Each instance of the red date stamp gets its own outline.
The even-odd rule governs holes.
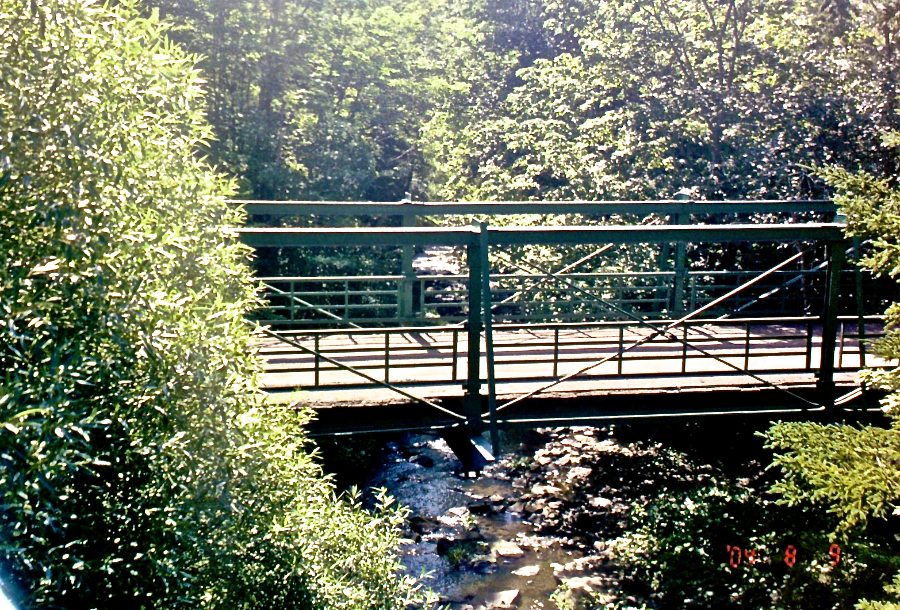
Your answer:
[[[761,553],[759,556],[756,549],[751,549],[730,545],[726,545],[727,557],[728,564],[733,568],[738,568],[742,565],[753,566],[761,559]],[[788,568],[793,568],[802,556],[796,545],[790,544],[784,548],[783,555],[780,552],[777,556],[778,560],[782,560]],[[830,565],[837,566],[841,561],[841,549],[840,544],[832,543],[827,550]]]

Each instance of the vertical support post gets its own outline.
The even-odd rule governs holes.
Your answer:
[[[403,245],[401,252],[401,273],[402,277],[398,289],[398,316],[400,320],[407,321],[413,319],[413,286],[415,282],[415,273],[413,268],[414,250],[414,246],[410,245]],[[416,217],[408,214],[401,215],[401,227],[412,227],[416,226]],[[405,203],[409,204],[412,202],[406,201]]]
[[[838,353],[836,362],[836,366],[839,370],[843,365],[843,356],[845,340],[845,324],[840,320],[838,323],[839,332],[838,333],[839,337],[837,341],[837,347]]]
[[[349,311],[349,280],[343,280],[344,298],[344,307],[343,316],[346,320],[350,318]]]
[[[838,305],[840,282],[840,272],[844,257],[844,250],[842,242],[831,242],[826,245],[828,261],[824,310],[822,316],[822,331],[820,364],[817,381],[817,389],[821,402],[827,407],[833,407],[834,395],[834,374]]]
[[[623,374],[624,344],[624,326],[619,326],[618,347],[618,352],[617,375],[620,376]]]
[[[458,328],[454,328],[452,336],[452,353],[451,376],[453,382],[455,383],[458,379],[458,360],[457,356],[458,352],[458,344],[459,332]]]
[[[866,365],[865,334],[865,323],[862,273],[860,268],[861,252],[861,241],[859,236],[854,236],[853,239],[855,270],[854,269],[857,316],[857,336],[859,355],[859,367],[864,369]]]
[[[808,323],[806,327],[806,345],[805,368],[806,370],[810,370],[812,365],[812,345],[814,337],[814,327],[812,323]]]
[[[468,337],[467,376],[465,385],[464,412],[469,428],[479,428],[481,424],[481,412],[482,402],[480,392],[481,385],[480,374],[482,315],[482,266],[481,243],[476,234],[473,234],[473,238],[467,247],[467,260],[469,268],[468,287],[468,314],[466,322],[466,328]]]
[[[683,328],[683,332],[682,357],[682,374],[686,374],[686,367],[688,355],[688,327],[686,323]]]
[[[687,244],[683,242],[675,243],[675,260],[672,311],[678,319],[684,314],[685,283],[687,271],[687,264],[686,254]],[[689,190],[682,189],[674,195],[674,200],[680,203],[689,203],[691,199],[691,195]],[[690,214],[677,214],[669,220],[677,225],[690,224]]]
[[[390,350],[390,332],[386,330],[385,335],[385,343],[384,350],[385,348],[384,367],[384,379],[385,383],[389,383]]]
[[[290,288],[290,319],[292,322],[296,321],[296,311],[295,313],[296,306],[295,287],[295,283],[292,279],[289,284]]]
[[[416,278],[415,281],[414,286],[418,286],[419,290],[418,297],[418,316],[421,318],[425,318],[426,307],[425,306],[426,288],[426,284],[424,279],[420,279]]]
[[[669,259],[671,248],[671,244],[665,243],[660,245],[659,264],[659,270],[660,274],[656,279],[656,303],[654,304],[653,311],[658,312],[668,305],[670,298],[666,273],[670,268]]]
[[[744,370],[749,371],[750,352],[751,340],[751,325],[748,321],[746,324],[745,346],[744,355]]]
[[[488,223],[480,223],[479,240],[479,253],[481,257],[482,287],[483,321],[485,332],[486,361],[488,389],[489,426],[493,456],[498,456],[500,452],[500,445],[497,421],[496,389],[495,368],[492,329],[492,305],[491,298],[489,250],[490,249]]]
[[[680,318],[684,313],[685,283],[687,274],[686,259],[686,252],[687,244],[683,242],[675,243],[675,271],[673,295],[673,305],[672,309],[676,317]],[[681,214],[677,216],[676,224],[684,224]]]
[[[315,356],[314,365],[314,386],[317,387],[320,385],[320,356],[319,358],[320,350],[320,334],[315,334],[314,347]]]
[[[557,378],[558,374],[559,352],[559,326],[554,329],[554,345],[553,362],[553,366],[552,377]]]

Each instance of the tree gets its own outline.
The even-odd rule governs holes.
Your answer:
[[[152,0],[148,3],[179,24],[174,36],[188,49],[203,56],[200,66],[208,76],[211,94],[210,121],[218,138],[210,144],[211,161],[238,179],[241,196],[262,199],[362,200],[398,201],[415,188],[422,161],[419,146],[419,129],[433,103],[436,90],[443,86],[438,61],[447,44],[441,40],[447,0],[318,0],[311,2],[260,1]]]
[[[249,252],[226,229],[242,220],[223,200],[233,188],[197,158],[197,148],[210,138],[195,61],[165,39],[157,17],[140,18],[132,1],[106,9],[89,0],[49,0],[42,3],[0,0],[0,377],[0,572],[13,584],[23,607],[109,608],[397,608],[418,598],[411,580],[401,577],[392,549],[403,514],[383,499],[382,508],[370,515],[353,501],[340,500],[309,455],[301,429],[307,415],[294,409],[262,402],[253,388],[257,363],[248,346],[252,329],[245,316],[257,303],[246,261]]]
[[[863,382],[889,392],[881,404],[891,423],[889,428],[815,423],[779,423],[766,432],[767,447],[784,451],[773,463],[782,469],[785,478],[772,487],[790,505],[806,501],[825,506],[839,517],[841,531],[864,527],[870,518],[882,518],[900,514],[900,370],[864,371]],[[827,181],[839,190],[838,202],[846,215],[848,234],[873,239],[873,249],[860,263],[874,274],[897,277],[900,273],[900,191],[886,178],[878,178],[867,172],[852,173],[842,169],[832,169],[824,172]],[[893,303],[886,312],[886,335],[872,344],[873,353],[889,361],[900,357],[900,303]],[[892,133],[884,138],[885,147],[900,147],[900,135]],[[900,603],[894,605],[862,604],[862,608],[900,608]],[[888,592],[899,593],[900,579]]]
[[[546,14],[557,29],[575,31],[578,44],[550,59],[540,59],[517,73],[522,85],[507,95],[501,109],[467,125],[444,160],[450,180],[443,195],[448,198],[573,199],[638,199],[666,197],[685,186],[694,188],[698,196],[712,198],[817,196],[822,192],[800,165],[857,160],[868,145],[857,97],[849,95],[859,87],[838,86],[833,63],[816,29],[817,12],[796,1],[729,0],[725,2],[636,0],[616,3],[584,0],[565,4],[571,9]]]

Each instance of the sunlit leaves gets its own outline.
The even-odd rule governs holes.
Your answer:
[[[900,409],[900,374],[895,368],[862,373],[863,382],[889,392],[882,405],[893,424],[887,429],[843,425],[825,426],[814,424],[777,424],[766,435],[769,446],[786,452],[776,457],[775,464],[781,467],[785,476],[775,487],[788,504],[808,500],[827,507],[840,517],[840,527],[845,530],[866,524],[869,519],[895,514],[900,506]],[[837,200],[846,216],[849,234],[872,240],[872,247],[861,264],[873,273],[897,276],[900,265],[900,251],[897,247],[897,236],[900,232],[900,195],[891,181],[877,178],[866,172],[854,173],[833,168],[822,172],[826,180],[838,190]],[[868,348],[887,362],[900,357],[900,332],[898,328],[898,306],[895,302],[886,312],[887,334]],[[897,135],[891,134],[884,139],[887,146],[897,145]]]
[[[4,576],[14,580],[24,607],[393,608],[415,595],[389,554],[400,513],[386,511],[374,517],[334,498],[332,489],[305,451],[300,412],[263,407],[254,391],[255,361],[248,346],[251,328],[244,316],[257,302],[246,264],[247,250],[223,229],[242,220],[224,201],[232,186],[197,159],[196,150],[210,137],[194,60],[164,39],[158,18],[139,19],[131,2],[110,9],[86,0],[50,0],[31,7],[16,0],[0,0],[0,165],[3,179],[0,188],[0,560]],[[358,556],[366,558],[370,571],[346,573],[335,567]],[[348,546],[336,536],[345,526],[367,534]],[[353,601],[323,593],[336,578]]]
[[[802,2],[737,0],[713,3],[697,0],[608,2],[581,0],[563,3],[543,3],[547,25],[570,19],[564,26],[577,41],[577,52],[539,59],[517,73],[520,86],[505,96],[503,103],[474,116],[459,131],[442,134],[454,143],[439,152],[446,176],[443,197],[473,199],[628,199],[665,198],[686,186],[705,198],[760,198],[820,196],[820,187],[802,166],[825,161],[871,164],[872,126],[859,100],[880,81],[872,75],[865,88],[852,86],[833,65],[839,56],[846,60],[852,55],[835,50],[856,48],[854,58],[864,55],[850,39],[842,39],[829,46],[818,32],[818,12]],[[565,11],[559,5],[582,9]]]

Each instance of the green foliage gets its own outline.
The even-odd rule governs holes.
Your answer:
[[[639,199],[668,197],[687,185],[703,198],[810,196],[820,194],[820,188],[798,164],[843,161],[854,164],[875,162],[870,150],[874,142],[870,109],[884,78],[876,70],[855,72],[879,46],[869,9],[854,14],[841,35],[819,35],[824,18],[807,3],[793,1],[708,3],[699,0],[607,2],[576,0],[544,3],[545,28],[568,33],[569,40],[551,56],[536,60],[516,73],[520,85],[472,119],[450,136],[454,142],[444,146],[442,162],[447,180],[442,192],[447,199]],[[890,56],[880,64],[895,71],[898,59]]]
[[[896,369],[863,372],[863,381],[889,392],[882,405],[892,423],[888,429],[867,426],[860,428],[846,425],[780,424],[773,426],[766,434],[768,447],[784,450],[784,454],[777,456],[774,463],[784,471],[784,478],[772,488],[782,494],[784,503],[793,504],[808,500],[825,506],[839,517],[839,529],[846,531],[856,526],[863,527],[873,517],[896,515],[900,512],[900,413],[900,372]],[[846,215],[848,234],[872,240],[873,248],[860,264],[875,274],[896,277],[900,272],[900,248],[896,239],[900,232],[900,193],[892,180],[878,178],[866,172],[852,173],[842,169],[831,169],[823,172],[827,181],[839,190],[838,202]],[[888,361],[900,357],[900,305],[893,303],[886,312],[886,337],[873,343],[873,352]],[[898,136],[894,132],[883,139],[885,146],[898,146]]]
[[[777,424],[767,434],[768,446],[790,450],[777,458],[775,462],[785,473],[784,479],[773,485],[773,490],[783,495],[787,503],[795,504],[803,500],[809,500],[827,506],[829,511],[840,515],[842,528],[849,528],[865,522],[870,516],[885,517],[893,512],[896,500],[900,497],[900,482],[894,465],[900,463],[900,436],[895,429],[886,430],[874,427],[859,428],[847,425],[824,425],[812,423]]]
[[[242,219],[223,202],[231,187],[194,155],[209,136],[195,60],[164,40],[158,18],[138,18],[131,2],[106,9],[86,0],[50,0],[40,3],[0,0],[0,370],[0,568],[25,607],[112,608],[396,608],[420,598],[409,579],[401,577],[393,549],[404,514],[383,497],[374,515],[361,510],[355,497],[342,502],[309,456],[301,428],[308,416],[291,408],[265,405],[254,392],[255,359],[248,348],[251,329],[244,316],[257,302],[246,264],[248,253],[226,230]]]
[[[865,382],[890,392],[882,405],[892,421],[890,429],[810,424],[778,424],[767,433],[769,447],[788,450],[774,462],[785,471],[785,479],[774,487],[782,493],[786,502],[792,503],[807,499],[829,505],[829,510],[839,515],[841,528],[846,529],[865,522],[869,516],[881,517],[897,511],[900,498],[900,487],[897,483],[900,459],[900,423],[897,406],[900,401],[900,373],[895,369],[864,372]],[[900,248],[896,239],[900,232],[900,193],[888,179],[879,179],[866,172],[851,173],[841,169],[823,171],[826,178],[839,192],[838,202],[846,215],[849,234],[872,239],[873,249],[860,263],[875,274],[885,274],[895,277],[900,273]],[[893,303],[886,312],[886,336],[872,344],[872,351],[886,360],[900,358],[900,305]],[[896,134],[885,138],[885,145],[897,145]]]
[[[786,508],[752,490],[712,480],[683,494],[666,493],[632,513],[633,528],[615,543],[615,553],[629,566],[630,576],[644,588],[637,590],[657,608],[771,608],[776,609],[851,608],[862,595],[879,593],[884,575],[900,567],[900,560],[884,548],[884,538],[856,538],[840,541],[840,563],[832,566],[831,545],[837,541],[828,535],[832,525],[810,506]],[[791,545],[796,551],[796,562],[790,568],[785,561]]]
[[[209,117],[218,137],[210,146],[211,160],[238,179],[241,196],[262,199],[359,200],[398,201],[409,191],[416,191],[415,177],[422,165],[418,134],[437,93],[451,86],[441,67],[441,52],[451,44],[444,36],[455,27],[444,0],[324,0],[305,2],[226,0],[151,0],[147,3],[178,23],[173,36],[191,51],[203,55],[200,65],[208,79],[212,95]]]

